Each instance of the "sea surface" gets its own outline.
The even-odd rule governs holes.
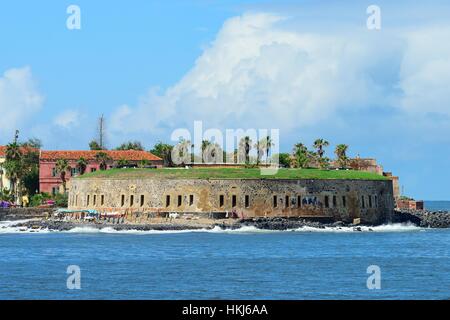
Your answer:
[[[330,228],[322,229],[304,228],[287,231],[264,231],[249,227],[231,231],[214,230],[188,231],[117,232],[111,229],[97,230],[89,228],[80,228],[65,232],[33,232],[15,227],[13,222],[0,222],[0,299],[450,299],[450,229],[424,229],[409,225],[387,225],[370,228],[365,227],[361,233],[350,228]],[[368,289],[367,280],[372,285],[374,265],[380,272],[379,289]],[[79,282],[74,280],[79,266]],[[69,289],[79,284],[81,289]]]

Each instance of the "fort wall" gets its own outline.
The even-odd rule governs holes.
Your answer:
[[[262,217],[303,217],[326,218],[338,221],[351,221],[359,217],[362,223],[381,223],[389,219],[394,208],[392,181],[388,180],[301,180],[259,179],[133,179],[83,178],[71,180],[69,192],[69,209],[88,209],[126,211],[153,212],[162,215],[170,213],[199,214],[209,213],[215,216],[228,216],[232,214],[241,218]]]

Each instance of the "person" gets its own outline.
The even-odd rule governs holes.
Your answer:
[[[29,196],[26,195],[22,196],[22,206],[24,207],[28,207],[29,201],[28,197]]]

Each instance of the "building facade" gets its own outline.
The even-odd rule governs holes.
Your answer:
[[[147,166],[162,167],[163,160],[149,152],[134,150],[91,150],[87,151],[41,151],[40,155],[39,170],[39,182],[40,192],[52,193],[53,194],[60,192],[62,183],[60,175],[57,171],[56,166],[57,161],[61,159],[67,160],[70,168],[66,173],[66,181],[68,181],[73,177],[80,175],[79,169],[77,163],[81,157],[87,162],[85,173],[93,172],[100,169],[100,164],[96,159],[96,155],[100,152],[106,153],[110,159],[107,163],[107,169],[113,168],[119,165],[120,162],[125,162],[130,166],[135,166],[145,160]]]

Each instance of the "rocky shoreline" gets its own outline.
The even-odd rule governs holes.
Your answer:
[[[403,209],[401,210],[396,210],[392,220],[393,223],[411,223],[420,227],[429,228],[450,228],[450,211],[439,211],[417,210],[409,210]]]
[[[68,221],[42,218],[32,220],[17,224],[14,226],[37,230],[42,229],[54,231],[68,231],[77,227],[86,227],[99,229],[110,228],[119,231],[129,230],[140,231],[170,231],[193,230],[210,230],[218,227],[222,229],[236,229],[249,226],[264,230],[288,230],[306,227],[317,228],[321,229],[329,227],[337,228],[346,227],[352,227],[356,231],[361,231],[361,225],[357,225],[346,223],[341,221],[333,222],[328,222],[309,220],[298,218],[286,218],[274,217],[272,218],[264,218],[244,219],[232,221],[222,221],[212,220],[200,222],[189,220],[182,220],[152,223],[128,223],[116,224],[105,222],[90,222]],[[394,213],[391,223],[409,223],[419,227],[432,228],[450,228],[450,213],[445,211],[440,211],[434,212],[423,210],[399,210]]]

